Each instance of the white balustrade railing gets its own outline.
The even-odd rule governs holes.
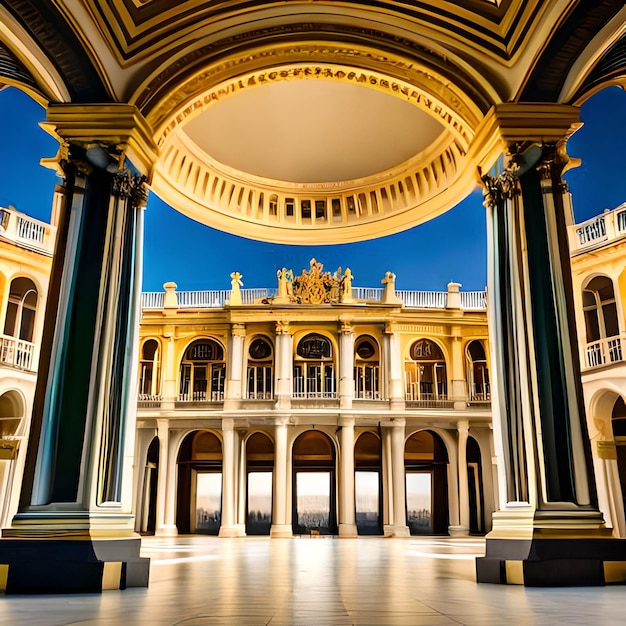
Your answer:
[[[162,309],[164,304],[164,300],[165,292],[143,292],[141,295],[141,309]]]
[[[591,368],[624,361],[626,354],[626,347],[624,343],[626,336],[615,336],[613,337],[605,338],[595,342],[588,343],[585,347],[585,366]]]
[[[382,299],[383,292],[383,288],[356,287],[352,287],[352,295],[354,299],[360,300],[378,302]]]
[[[231,290],[206,290],[204,291],[179,291],[175,293],[179,308],[221,308],[231,299]],[[414,308],[445,309],[449,292],[398,290],[396,294],[407,308]],[[486,310],[486,291],[472,291],[460,293],[462,310]],[[269,300],[277,295],[277,289],[259,288],[252,289],[241,289],[242,304],[248,305]],[[382,301],[383,289],[379,288],[355,287],[352,292],[354,300],[374,303]],[[141,296],[141,305],[143,310],[154,309],[163,309],[165,292],[143,292]]]
[[[34,365],[33,361],[35,349],[35,344],[26,341],[20,340],[14,337],[4,335],[0,335],[0,363],[6,365],[25,370],[34,371]]]
[[[177,398],[177,402],[222,402],[224,399],[224,391],[198,391],[196,392],[179,394]]]
[[[486,291],[470,291],[468,292],[460,292],[461,302],[461,308],[465,310],[486,310]]]
[[[447,300],[447,292],[397,290],[396,294],[402,301],[406,307],[417,308],[445,308]]]
[[[43,245],[45,236],[46,228],[45,224],[23,215],[17,214],[17,237],[22,240],[37,244],[41,246]]]
[[[624,203],[612,210],[607,210],[602,214],[579,224],[575,224],[569,227],[569,235],[570,247],[573,252],[605,243],[619,237],[623,237],[626,232],[626,203]]]

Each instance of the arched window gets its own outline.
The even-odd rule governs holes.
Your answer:
[[[489,375],[484,347],[480,341],[474,340],[467,345],[466,353],[469,400],[472,402],[484,402],[490,400]]]
[[[358,338],[355,344],[355,361],[354,368],[355,398],[360,399],[380,399],[380,356],[378,344],[371,336],[363,336]]]
[[[405,363],[405,386],[406,400],[425,402],[447,400],[447,384],[446,363],[441,348],[435,343],[428,339],[420,339],[411,345],[409,358]]]
[[[620,339],[609,339],[619,335],[619,324],[613,284],[610,278],[603,276],[597,276],[591,280],[583,290],[583,306],[587,343],[586,354],[587,366],[592,367],[622,360],[622,352]]]
[[[273,398],[273,353],[272,346],[265,338],[255,338],[251,343],[248,351],[247,386],[247,394],[249,399],[256,399],[260,400]]]
[[[302,338],[298,345],[294,362],[294,398],[336,398],[336,383],[334,369],[332,345],[329,339],[321,335],[313,333]]]
[[[33,281],[27,278],[21,277],[13,280],[11,283],[9,296],[5,318],[4,334],[10,336],[29,342],[33,342],[35,319],[38,296],[36,287]]]
[[[139,400],[152,400],[157,399],[160,392],[159,387],[160,354],[159,343],[154,339],[148,339],[143,344],[141,352],[139,390]]]
[[[200,339],[193,342],[186,350],[180,367],[180,385],[179,400],[200,402],[207,401],[223,401],[225,372],[224,351],[221,345],[210,339]]]

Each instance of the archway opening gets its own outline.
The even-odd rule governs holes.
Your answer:
[[[358,535],[379,535],[383,533],[382,514],[382,450],[380,437],[371,432],[364,432],[357,439],[354,451],[356,523]]]
[[[480,447],[477,441],[472,437],[468,437],[466,455],[467,463],[467,467],[470,521],[469,533],[474,534],[483,534],[485,531],[484,506],[484,498],[482,474],[482,465]]]
[[[250,436],[246,443],[246,491],[247,495],[246,508],[246,535],[269,535],[272,521],[273,472],[274,464],[274,444],[266,434],[258,432]]]
[[[449,523],[447,472],[448,456],[442,440],[436,433],[424,430],[410,435],[405,444],[405,476],[407,525],[412,535],[437,534],[447,534]]]
[[[298,436],[293,446],[293,533],[297,535],[309,534],[333,535],[337,533],[336,509],[336,488],[335,449],[328,435],[316,430],[310,430]]]
[[[196,533],[218,535],[221,524],[222,498],[222,443],[216,435],[207,431],[197,431],[186,436],[181,446],[178,457],[178,482],[176,523],[179,533]]]

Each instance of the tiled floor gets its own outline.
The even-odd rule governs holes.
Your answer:
[[[174,625],[195,626],[216,624],[237,626],[260,625],[281,626],[365,625],[405,626],[464,624],[480,626],[580,624],[602,626],[626,623],[626,587],[540,589],[474,583],[474,557],[484,552],[484,542],[479,539],[396,539],[366,538],[222,539],[194,536],[171,539],[144,538],[144,554],[152,558],[150,588],[106,592],[101,595],[45,596],[7,596],[0,599],[0,624],[39,626],[64,625]]]

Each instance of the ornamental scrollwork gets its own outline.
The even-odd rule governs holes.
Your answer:
[[[129,199],[133,207],[138,208],[145,208],[148,196],[148,186],[146,182],[147,178],[145,175],[137,174],[133,174],[127,169],[123,169],[116,173],[113,178],[112,191],[113,195],[120,198]]]
[[[508,200],[520,194],[521,190],[517,172],[519,168],[516,164],[511,163],[507,167],[500,175],[496,176],[485,175],[481,177],[485,189],[483,205],[487,208],[492,208],[499,203],[503,201]]]

